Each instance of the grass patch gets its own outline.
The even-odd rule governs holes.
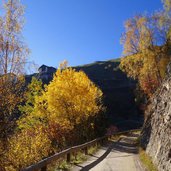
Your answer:
[[[100,144],[95,144],[97,145],[91,146],[88,150],[88,154],[94,154],[96,152],[98,152],[96,151],[100,148]]]
[[[48,169],[46,170],[51,171],[67,171],[71,168],[71,164],[66,162],[66,159],[64,158],[60,158],[62,159],[57,159],[59,160],[55,161],[48,165]]]
[[[86,160],[87,158],[87,156],[85,155],[83,150],[80,150],[80,151],[76,153],[71,155],[71,164],[78,164]]]
[[[48,167],[48,171],[68,171],[72,166],[72,164],[79,164],[87,160],[87,155],[85,155],[84,150],[80,150],[80,151],[76,153],[72,153],[71,156],[71,162],[69,163],[66,162],[66,158],[63,158],[59,159],[55,162],[51,163]],[[95,153],[100,147],[100,145],[98,144],[95,145],[88,148],[88,154],[90,154],[90,155]]]
[[[66,161],[62,161],[58,167],[56,168],[57,169],[53,171],[66,171],[70,169],[71,168],[71,164],[67,163]]]
[[[70,163],[78,164],[83,162],[88,159],[86,158],[88,157],[84,154],[84,150],[79,151],[81,152],[77,152],[74,156],[73,154],[71,160],[73,161]],[[94,146],[90,146],[88,149],[88,154],[90,155],[95,153],[100,147],[99,143],[98,146],[96,143]]]
[[[153,163],[151,157],[147,155],[145,151],[141,148],[140,147],[139,152],[140,159],[145,166],[149,171],[158,171],[156,167]]]

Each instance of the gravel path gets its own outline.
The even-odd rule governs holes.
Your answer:
[[[89,156],[91,157],[88,157],[87,161],[81,164],[79,164],[75,166],[70,170],[73,171],[89,171],[87,170],[94,171],[145,171],[142,166],[139,160],[137,152],[137,148],[134,144],[135,140],[137,137],[137,135],[136,134],[132,134],[130,135],[125,137],[121,137],[119,141],[115,142],[111,141],[108,145],[104,146],[101,147],[96,154],[92,155]]]

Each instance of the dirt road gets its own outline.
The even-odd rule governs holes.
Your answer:
[[[94,171],[145,171],[142,166],[138,158],[137,150],[138,150],[135,144],[135,139],[137,138],[137,134],[131,134],[125,137],[121,137],[119,141],[115,142],[111,141],[108,145],[104,146],[101,147],[95,155],[91,155],[86,162],[77,165],[73,168],[70,170],[75,171],[89,171],[87,170]]]

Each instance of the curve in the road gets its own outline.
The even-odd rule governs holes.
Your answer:
[[[91,155],[86,162],[83,163],[76,166],[72,169],[70,170],[75,171],[89,171],[87,170],[96,171],[143,171],[145,170],[142,166],[139,160],[138,155],[138,149],[135,143],[136,138],[137,140],[138,134],[134,134],[132,133],[128,135],[120,138],[117,142],[111,141],[105,146],[102,146],[95,155]]]

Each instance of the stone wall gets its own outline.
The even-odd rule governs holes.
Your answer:
[[[154,163],[157,167],[159,171],[171,171],[171,77],[170,73],[171,73],[169,68],[168,67],[169,72],[167,78],[151,100],[150,104],[146,113],[146,120],[143,128],[141,142],[142,146],[146,151],[149,156],[151,156]]]

